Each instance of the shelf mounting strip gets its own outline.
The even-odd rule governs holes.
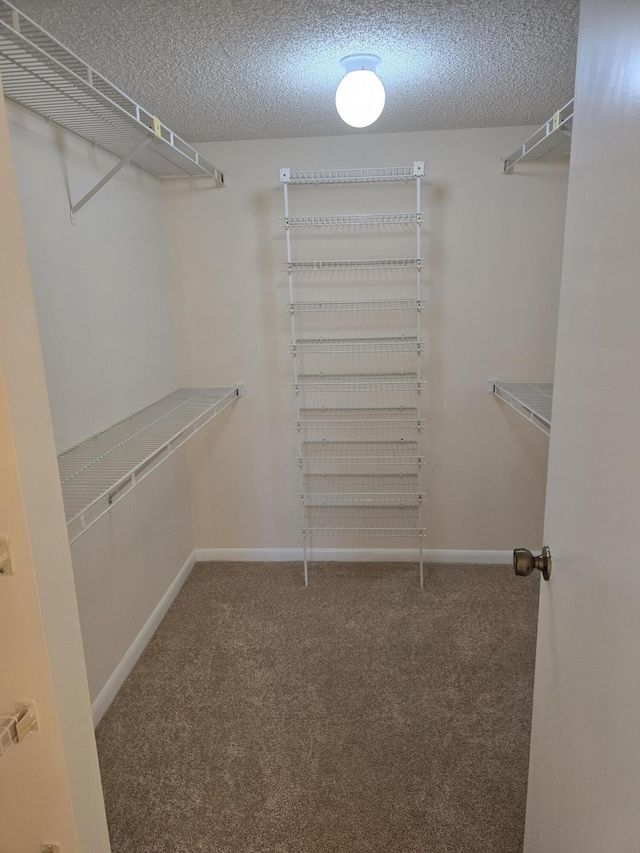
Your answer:
[[[73,447],[58,456],[58,461],[69,539],[72,543],[101,518],[150,473],[191,437],[241,396],[242,385],[219,388],[181,388],[120,422]]]
[[[100,182],[71,208],[72,222],[76,213],[128,162],[157,177],[210,177],[220,186],[224,186],[224,175],[175,133],[83,61],[51,35],[6,0],[0,0],[0,73],[5,96],[116,156],[120,161]]]

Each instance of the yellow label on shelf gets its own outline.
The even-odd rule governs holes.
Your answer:
[[[554,114],[552,118],[552,130],[554,131],[558,129],[560,125],[560,110],[559,110],[554,113]]]
[[[151,117],[151,128],[156,137],[161,138],[162,135],[161,130],[161,123],[159,119],[155,117]]]

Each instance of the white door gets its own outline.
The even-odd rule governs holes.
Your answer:
[[[560,309],[545,535],[553,557],[553,577],[541,590],[525,853],[638,853],[640,849],[640,2],[636,0],[582,0],[575,108]]]

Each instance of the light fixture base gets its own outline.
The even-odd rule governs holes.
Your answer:
[[[381,61],[380,57],[374,54],[368,53],[359,53],[345,56],[339,61],[345,70],[345,74],[359,70],[366,70],[375,72]]]

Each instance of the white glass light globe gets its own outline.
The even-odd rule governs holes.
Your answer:
[[[343,121],[353,127],[362,128],[370,125],[378,119],[382,112],[385,104],[385,92],[383,84],[376,74],[374,69],[380,61],[378,57],[371,55],[357,55],[343,58],[342,63],[347,73],[337,88],[335,99],[337,111]]]

